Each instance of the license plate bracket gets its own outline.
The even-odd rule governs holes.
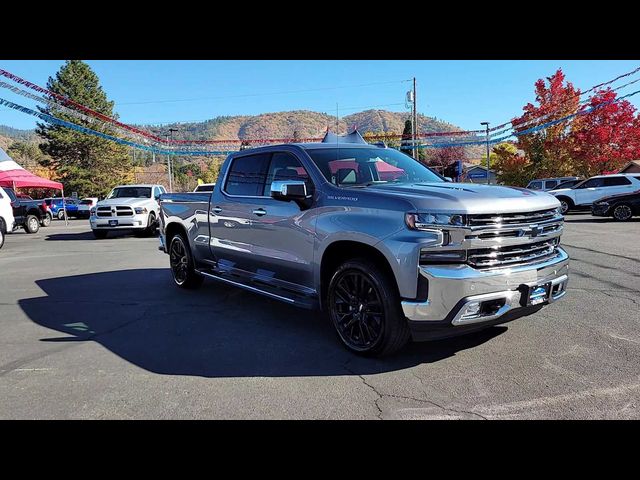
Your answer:
[[[523,295],[521,297],[521,306],[533,306],[545,303],[549,301],[551,289],[551,282],[545,282],[545,283],[534,285],[524,285],[523,291]]]

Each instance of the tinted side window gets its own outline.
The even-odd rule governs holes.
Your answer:
[[[290,153],[286,152],[275,152],[272,156],[264,189],[263,196],[269,196],[272,182],[277,181],[296,180],[300,180],[305,182],[307,186],[307,191],[310,192],[313,186],[310,180],[309,176],[297,157]]]
[[[236,158],[232,160],[225,186],[225,192],[232,195],[249,196],[263,196],[264,187],[266,182],[267,172],[271,155],[269,152],[263,154],[251,155]]]
[[[558,185],[558,181],[556,180],[553,180],[545,182],[545,188],[548,189],[554,188],[554,187]]]
[[[587,181],[578,188],[591,188],[602,187],[603,185],[603,178],[595,178]]]
[[[9,189],[7,189],[6,192],[9,197],[13,203],[14,201],[15,203],[16,199],[15,193],[13,190]]]
[[[623,177],[611,177],[609,178],[605,178],[604,181],[604,185],[605,187],[614,186],[621,186],[628,185],[631,183],[627,178]]]
[[[537,182],[531,182],[528,188],[531,189],[538,190],[542,188],[542,183],[539,181],[535,181]]]

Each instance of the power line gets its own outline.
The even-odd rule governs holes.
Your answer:
[[[402,83],[410,81],[411,80],[395,80],[397,81],[377,82],[364,84],[329,87],[284,91],[266,93],[244,94],[223,96],[211,97],[203,97],[184,99],[159,100],[136,102],[124,102],[120,103],[116,102],[117,106],[155,104],[185,102],[209,100],[231,99],[236,98],[259,97],[263,96],[280,95],[311,92],[332,90],[348,88],[360,88],[364,87],[382,85]]]

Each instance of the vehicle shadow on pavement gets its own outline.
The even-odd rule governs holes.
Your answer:
[[[382,359],[361,358],[345,350],[340,344],[331,326],[321,313],[304,310],[209,280],[197,291],[180,290],[174,286],[168,269],[139,269],[44,279],[36,282],[46,295],[41,297],[19,300],[19,305],[32,321],[40,325],[65,335],[40,339],[46,342],[97,342],[123,359],[148,371],[170,375],[190,375],[210,377],[303,376],[358,375],[394,371],[425,363],[436,362],[488,341],[506,331],[507,327],[495,327],[461,337],[433,342],[411,344],[397,355]],[[86,369],[103,367],[87,363]]]

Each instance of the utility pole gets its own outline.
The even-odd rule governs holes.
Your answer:
[[[169,185],[169,192],[173,192],[172,187],[172,167],[171,154],[168,153],[167,156],[168,167]],[[177,132],[178,130],[173,128],[169,128],[168,131],[167,137],[167,141],[172,140],[172,138],[173,132]]]
[[[487,162],[487,184],[490,184],[490,156],[489,135],[489,122],[481,122],[481,125],[484,125],[486,128],[486,142]]]
[[[418,146],[417,142],[418,132],[417,109],[416,81],[416,77],[413,77],[413,119],[412,123],[413,127],[412,129],[413,133],[413,158],[417,160],[419,159]]]

